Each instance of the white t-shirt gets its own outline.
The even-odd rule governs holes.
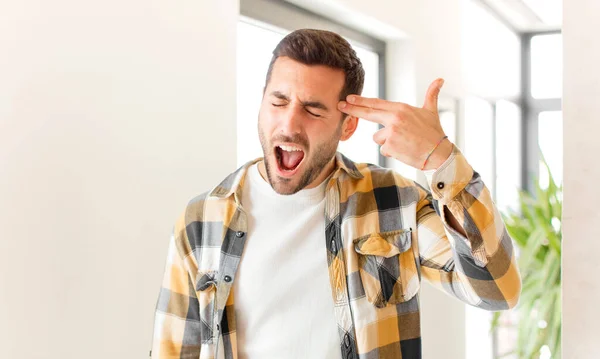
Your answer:
[[[278,195],[259,172],[257,163],[250,167],[243,189],[242,205],[248,216],[248,236],[233,288],[235,301],[239,359],[268,359],[293,358],[300,359],[323,358],[341,358],[340,340],[336,323],[326,255],[324,211],[326,181],[317,187],[300,191],[292,195]]]

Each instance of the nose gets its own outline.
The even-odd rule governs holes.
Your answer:
[[[282,116],[280,120],[280,132],[285,135],[292,136],[298,134],[302,132],[301,125],[302,117],[299,109],[295,106],[288,106],[285,111],[281,114]]]

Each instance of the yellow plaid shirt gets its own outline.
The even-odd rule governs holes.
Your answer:
[[[429,177],[432,192],[390,170],[369,164],[356,164],[337,152],[335,171],[326,185],[324,249],[327,253],[332,297],[340,338],[342,358],[421,358],[419,292],[421,278],[425,278],[436,287],[470,305],[489,310],[502,310],[514,307],[519,299],[521,283],[511,239],[484,183],[455,146],[449,159]],[[236,359],[237,353],[235,302],[232,287],[247,235],[247,217],[241,205],[241,194],[248,167],[261,159],[256,159],[238,169],[212,190],[191,200],[176,224],[170,242],[164,277],[157,304],[151,358]],[[444,206],[461,223],[466,233],[466,238],[449,226],[444,217]]]

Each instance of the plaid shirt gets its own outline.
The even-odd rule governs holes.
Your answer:
[[[510,309],[517,304],[521,284],[512,243],[488,190],[456,147],[449,159],[429,177],[432,192],[388,169],[369,164],[355,164],[340,153],[336,153],[336,169],[326,185],[324,249],[327,253],[331,289],[343,358],[421,358],[419,291],[422,276],[440,289],[468,304],[488,310]],[[241,192],[248,167],[261,159],[257,159],[244,165],[209,192],[192,199],[176,224],[170,242],[165,273],[157,304],[151,358],[237,358],[235,303],[232,287],[247,235],[247,217],[241,205]],[[454,216],[467,234],[466,238],[450,227],[444,216],[444,205]]]

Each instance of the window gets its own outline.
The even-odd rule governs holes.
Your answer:
[[[465,102],[465,126],[467,130],[465,141],[465,154],[469,162],[475,170],[479,173],[489,189],[491,193],[494,193],[494,129],[494,114],[492,104],[485,100],[477,97],[469,97]]]
[[[280,29],[263,27],[239,20],[237,32],[238,37],[237,58],[237,164],[240,166],[250,160],[263,156],[262,150],[258,135],[257,122],[267,70],[270,62],[272,51],[284,35],[284,31]]]
[[[520,53],[521,49],[519,37],[496,18],[477,1],[470,0],[465,2],[465,13],[463,46],[464,70],[467,88],[469,93],[486,98],[514,98],[519,96],[520,90]]]
[[[562,111],[544,111],[539,113],[538,120],[538,137],[539,147],[543,157],[547,163],[554,180],[558,185],[562,185],[563,163],[563,143],[562,139],[563,127]],[[548,188],[549,179],[541,161],[540,160],[539,180],[542,188]]]
[[[440,96],[438,100],[438,107],[440,122],[445,133],[450,141],[456,144],[458,140],[457,136],[458,124],[458,109],[459,105],[457,100],[449,97]]]
[[[559,98],[562,96],[562,34],[552,34],[550,35],[537,35],[531,38],[531,96],[536,99]]]
[[[498,207],[501,212],[505,212],[510,209],[516,211],[518,203],[518,193],[521,188],[522,173],[521,118],[521,112],[519,106],[509,101],[501,100],[496,103],[495,109],[496,115],[495,127],[496,145],[495,151],[496,153],[496,202]]]
[[[465,102],[465,124],[466,132],[464,152],[469,162],[480,175],[492,194],[494,193],[494,113],[492,103],[478,97],[468,97]],[[467,306],[465,311],[466,315],[466,355],[467,359],[492,359],[492,338],[490,334],[490,321],[491,315],[486,311],[473,307]]]
[[[525,190],[534,191],[534,182],[539,178],[540,187],[548,186],[548,178],[540,159],[545,159],[557,184],[562,184],[562,116],[561,107],[562,85],[562,34],[556,33],[521,33],[523,73],[522,80],[523,85],[521,98],[518,102],[522,107],[508,101],[500,101],[496,103],[496,137],[497,175],[496,200],[500,210],[514,209],[517,197],[512,185],[521,183]],[[495,333],[495,357],[511,359],[516,355],[506,355],[515,349],[516,338],[519,318],[518,312],[506,312],[500,318],[500,327]],[[549,354],[541,352],[540,358],[549,358]],[[515,170],[520,167],[521,181]],[[522,151],[523,155],[516,155]]]
[[[463,2],[465,11],[463,44],[464,72],[467,90],[470,95],[464,102],[464,152],[469,162],[480,175],[501,212],[518,206],[518,191],[522,182],[522,167],[521,160],[523,153],[521,144],[522,138],[522,111],[520,98],[522,94],[521,41],[519,34],[515,33],[484,6],[481,1],[468,0]],[[466,358],[471,359],[489,359],[497,357],[499,348],[504,348],[506,341],[499,343],[494,338],[504,339],[506,335],[493,337],[490,332],[491,314],[476,308],[466,307]],[[509,330],[509,336],[515,334]]]
[[[548,186],[548,178],[541,162],[542,158],[545,159],[557,184],[562,184],[562,114],[561,110],[562,86],[562,33],[547,33],[527,35],[524,40],[529,49],[530,56],[527,60],[530,68],[529,86],[526,97],[528,129],[529,133],[527,137],[528,146],[527,151],[532,154],[528,169],[528,187],[531,191],[535,179],[539,179],[539,184],[543,187]]]
[[[360,119],[357,130],[349,140],[340,142],[338,150],[354,161],[379,164],[379,147],[372,139],[374,133],[379,130],[379,125],[376,123]],[[379,54],[360,47],[359,45],[353,44],[352,45],[362,63],[365,70],[365,81],[362,96],[369,97],[379,97]]]

